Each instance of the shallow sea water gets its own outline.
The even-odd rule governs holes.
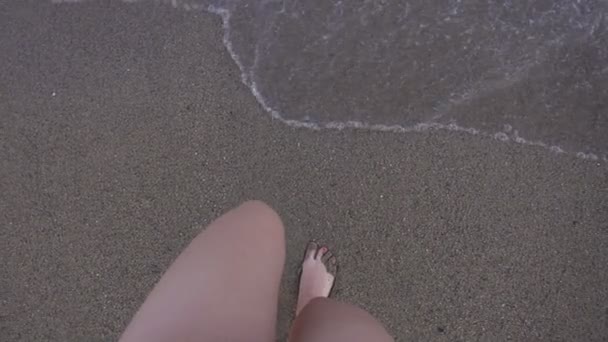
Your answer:
[[[540,146],[557,153],[571,153],[583,158],[608,161],[608,2],[600,0],[500,1],[478,1],[452,0],[442,2],[383,0],[342,1],[248,0],[173,0],[164,2],[178,10],[207,11],[221,16],[224,28],[224,43],[241,71],[243,80],[263,107],[274,117],[290,125],[315,129],[342,129],[347,127],[401,132],[447,129],[489,136],[497,140]]]

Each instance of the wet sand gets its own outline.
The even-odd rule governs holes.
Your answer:
[[[442,131],[396,134],[352,130],[318,131],[291,128],[269,118],[240,80],[239,72],[222,45],[220,18],[206,14],[173,10],[168,6],[145,4],[125,5],[113,2],[100,4],[35,5],[16,3],[0,5],[2,32],[0,39],[0,232],[2,267],[0,333],[5,341],[114,341],[164,270],[202,226],[245,199],[260,198],[275,207],[286,224],[288,253],[281,301],[278,339],[284,341],[295,303],[298,264],[306,242],[313,237],[334,247],[342,264],[334,297],[361,305],[379,318],[399,341],[512,340],[603,341],[608,335],[608,166],[534,148],[461,133]]]

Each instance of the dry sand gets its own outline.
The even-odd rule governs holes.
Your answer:
[[[1,278],[0,333],[2,341],[114,341],[163,271],[202,226],[241,201],[252,198],[264,199],[282,215],[287,231],[288,256],[280,305],[279,340],[284,340],[295,302],[297,266],[306,242],[313,237],[335,248],[342,264],[335,297],[362,305],[385,323],[398,341],[523,340],[603,341],[608,340],[608,167],[604,164],[465,134],[440,131],[404,135],[356,131],[314,131],[287,127],[264,112],[240,80],[239,72],[222,45],[220,19],[209,14],[179,11],[163,5],[106,3],[98,4],[34,5],[18,2],[0,4],[0,210]]]

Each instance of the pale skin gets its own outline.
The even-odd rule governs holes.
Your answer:
[[[328,298],[334,283],[337,270],[337,260],[327,247],[319,247],[315,241],[308,244],[302,265],[302,272],[300,278],[298,297],[296,309],[297,316],[305,306],[313,299],[319,297]]]
[[[176,259],[159,281],[127,327],[121,338],[120,342],[191,341],[274,342],[279,289],[285,258],[284,228],[278,214],[263,202],[249,201],[223,215],[204,229]],[[337,261],[327,247],[320,247],[315,243],[310,243],[307,247],[302,267],[296,313],[289,337],[289,342],[358,342],[369,341],[388,342],[393,340],[380,323],[365,311],[352,305],[336,301],[328,298],[334,283],[337,269]]]

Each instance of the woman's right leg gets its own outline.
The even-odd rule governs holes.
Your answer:
[[[333,284],[334,277],[331,273],[335,270],[335,260],[325,247],[318,249],[315,244],[311,244],[308,249],[302,267],[302,272],[295,320],[291,329],[289,342],[390,342],[394,341],[381,324],[367,312],[355,306],[327,298]]]

